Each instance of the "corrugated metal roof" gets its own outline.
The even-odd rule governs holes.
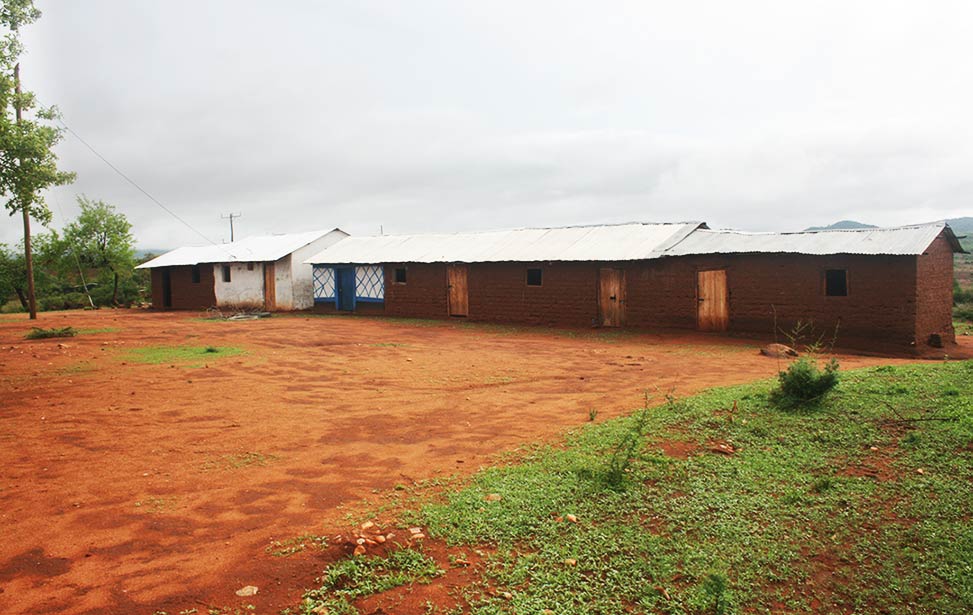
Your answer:
[[[154,268],[158,267],[194,265],[204,263],[243,262],[256,262],[275,261],[333,232],[348,234],[336,228],[331,230],[323,230],[298,233],[249,237],[238,241],[225,244],[193,247],[180,247],[138,266],[137,268]]]
[[[657,258],[702,224],[697,222],[682,223],[639,223],[551,228],[531,228],[501,231],[444,234],[399,235],[346,238],[304,262],[315,264],[333,264],[462,262],[466,263],[483,262],[600,261],[619,261]]]
[[[751,233],[738,231],[701,229],[694,232],[665,253],[670,256],[679,256],[705,254],[753,253],[781,253],[819,255],[843,254],[880,255],[921,255],[944,229],[955,251],[963,251],[945,221],[927,224],[885,228],[830,230],[778,233]]]

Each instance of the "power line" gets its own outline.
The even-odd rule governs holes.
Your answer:
[[[137,189],[155,204],[209,243],[222,249],[231,257],[236,258],[233,254],[201,232],[165,205],[151,194],[135,181],[113,164],[60,118],[57,118],[58,123],[68,132],[73,136],[117,174]],[[39,99],[39,104],[43,104]]]

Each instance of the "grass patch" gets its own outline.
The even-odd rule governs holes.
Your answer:
[[[30,331],[25,336],[26,339],[40,339],[75,337],[79,331],[70,326],[59,328],[44,328],[32,327]]]
[[[81,335],[95,334],[110,333],[116,333],[122,331],[122,329],[117,327],[105,327],[101,328],[96,328],[80,329],[76,332]]]
[[[968,322],[954,321],[954,328],[956,335],[973,335],[973,322]]]
[[[464,590],[470,613],[485,614],[554,612],[560,614],[649,612],[674,614],[803,612],[856,613],[956,613],[973,611],[973,528],[969,516],[973,493],[973,361],[846,371],[832,393],[806,412],[783,411],[773,401],[774,380],[716,390],[626,418],[590,425],[571,436],[564,447],[541,447],[514,465],[486,469],[464,487],[403,515],[403,522],[425,525],[428,535],[460,548],[491,547],[475,583]],[[359,587],[359,581],[344,580],[312,598],[335,597],[334,587]],[[690,454],[679,456],[664,453],[675,440],[690,446]],[[370,579],[372,593],[385,587]],[[631,446],[633,434],[642,434],[638,446]]]
[[[444,573],[433,559],[416,550],[407,548],[391,552],[387,557],[354,557],[336,562],[325,570],[320,578],[321,588],[305,592],[300,613],[307,614],[327,612],[333,614],[358,614],[349,603],[358,598],[383,592],[396,587],[417,582],[426,582]]]
[[[203,365],[202,359],[208,361],[215,359],[236,356],[246,353],[243,349],[236,347],[222,347],[183,345],[181,346],[149,346],[131,349],[124,352],[123,357],[132,362],[150,364],[179,364],[193,366]]]
[[[412,345],[405,343],[386,342],[382,343],[375,343],[369,345],[375,347],[409,347]]]

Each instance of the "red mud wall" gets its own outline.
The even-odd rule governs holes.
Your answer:
[[[952,290],[954,257],[951,246],[941,234],[931,245],[925,253],[917,257],[917,294],[916,337],[917,345],[927,345],[931,334],[939,334],[943,343],[955,343],[955,335],[952,322]]]
[[[726,268],[727,272],[730,330],[751,333],[770,339],[774,334],[774,310],[779,330],[791,331],[798,321],[814,323],[814,330],[804,341],[812,341],[820,336],[829,341],[838,325],[837,340],[841,346],[875,347],[880,346],[908,347],[913,343],[915,334],[916,284],[915,257],[843,255],[822,256],[757,254],[753,255],[727,255],[671,258],[648,264],[650,281],[656,279],[669,289],[667,298],[660,297],[658,290],[640,287],[641,299],[637,306],[631,280],[629,284],[630,312],[645,313],[641,319],[629,319],[630,324],[695,327],[695,278],[697,270]],[[827,269],[843,269],[847,271],[848,296],[826,296],[824,278]],[[651,307],[653,301],[661,302],[662,310],[654,312]]]
[[[183,310],[193,310],[206,309],[216,304],[214,270],[213,265],[203,265],[199,267],[200,273],[200,280],[197,284],[192,282],[192,266],[182,266],[163,268],[155,268],[151,269],[152,283],[152,304],[155,309],[165,309],[163,297],[162,278],[163,270],[167,269],[170,273],[172,306],[168,309]]]
[[[679,257],[622,263],[469,263],[469,320],[588,327],[597,317],[597,292],[600,267],[625,269],[626,285],[625,325],[635,327],[696,328],[696,274],[701,269],[726,269],[729,298],[729,329],[773,339],[776,308],[778,330],[791,331],[798,321],[813,322],[814,328],[802,341],[830,340],[840,320],[837,335],[838,345],[867,348],[909,348],[917,338],[916,312],[923,313],[920,342],[925,342],[929,332],[944,332],[949,320],[951,261],[948,245],[938,242],[926,257],[894,256],[726,255]],[[447,318],[446,268],[445,264],[386,264],[385,315],[401,317]],[[826,269],[847,270],[848,296],[826,296],[824,279]],[[537,266],[543,270],[542,286],[526,286],[526,270]],[[396,267],[407,267],[407,284],[394,284]],[[382,312],[378,305],[358,304],[361,313]],[[916,283],[917,266],[922,268],[924,281],[919,289]],[[317,305],[318,311],[333,311],[333,305]]]
[[[598,265],[593,263],[478,263],[469,266],[469,304],[470,318],[478,321],[509,322],[555,326],[591,326],[597,317],[597,295]],[[527,268],[541,268],[541,286],[527,286],[526,281]]]
[[[384,271],[385,283],[385,314],[389,316],[417,318],[447,318],[446,265],[437,263],[429,264],[414,264],[387,264]],[[407,268],[407,282],[403,284],[395,284],[395,268]]]

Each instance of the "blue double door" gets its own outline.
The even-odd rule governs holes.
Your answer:
[[[343,311],[355,311],[355,305],[356,281],[355,267],[335,268],[337,299],[337,309]]]

